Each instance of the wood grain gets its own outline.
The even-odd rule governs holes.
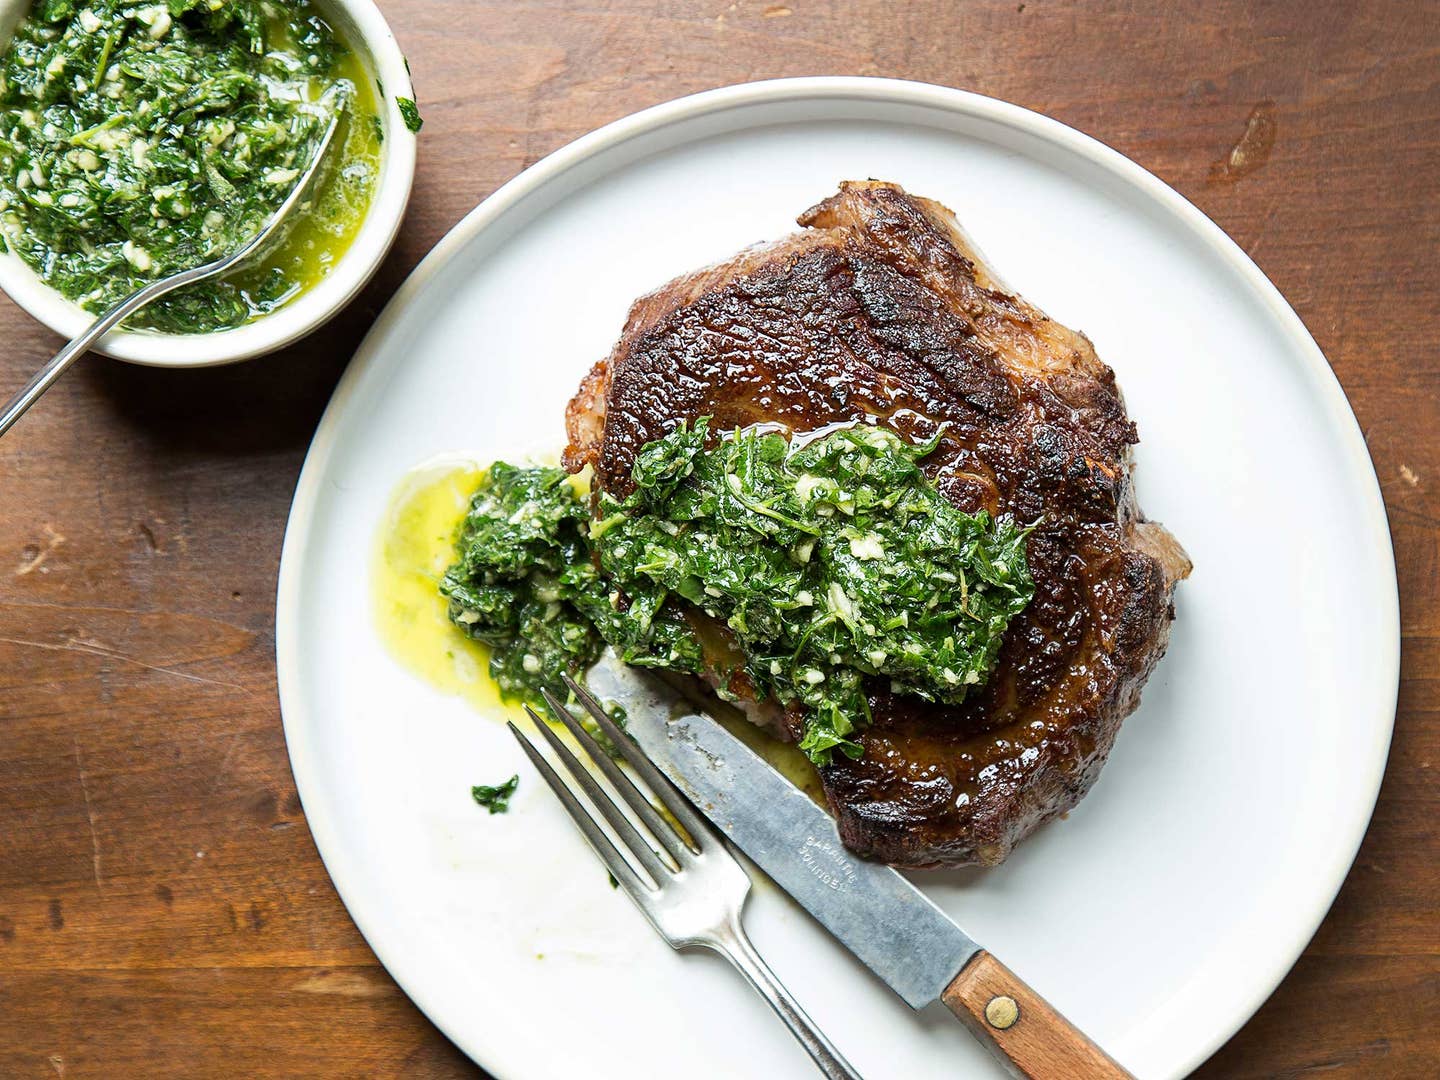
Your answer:
[[[1368,5],[1347,0],[1190,0],[1171,4],[853,0],[746,3],[636,0],[381,0],[413,67],[425,121],[414,202],[401,239],[377,280],[328,331],[273,357],[225,369],[170,373],[87,359],[0,443],[0,1077],[479,1075],[388,981],[340,906],[309,839],[287,767],[273,676],[273,593],[284,520],[305,448],[334,382],[373,316],[413,265],[464,212],[523,167],[597,125],[684,93],[743,80],[815,73],[895,75],[972,89],[1041,110],[1113,145],[1176,187],[1236,238],[1292,301],[1328,356],[1364,427],[1388,506],[1402,591],[1403,679],[1393,753],[1371,830],[1329,917],[1282,987],[1201,1076],[1366,1078],[1440,1075],[1440,797],[1440,352],[1434,344],[1440,298],[1440,6],[1421,0]],[[58,341],[0,298],[0,387],[17,386]]]
[[[1131,1075],[994,956],[982,950],[971,959],[941,995],[942,1002],[1000,1057],[1012,1074],[1030,1080],[1129,1080]]]

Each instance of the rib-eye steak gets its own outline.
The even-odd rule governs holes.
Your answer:
[[[1130,482],[1130,446],[1138,440],[1113,375],[1083,335],[1058,324],[1004,287],[978,256],[948,209],[885,182],[851,183],[798,218],[805,230],[672,282],[635,303],[614,352],[591,371],[568,408],[568,468],[594,467],[596,484],[620,497],[627,493],[636,452],[683,421],[711,415],[713,432],[768,422],[800,433],[854,420],[880,423],[915,441],[945,432],[923,467],[942,493],[963,510],[1008,513],[1033,529],[1026,543],[1035,599],[1009,627],[996,670],[960,706],[942,706],[870,688],[873,721],[858,737],[865,753],[857,761],[838,755],[820,774],[845,844],[858,853],[910,868],[999,862],[1040,823],[1071,808],[1096,780],[1123,719],[1137,707],[1142,686],[1168,643],[1174,585],[1191,570],[1185,552],[1163,527],[1142,518]],[[793,716],[780,725],[793,739],[799,728]]]

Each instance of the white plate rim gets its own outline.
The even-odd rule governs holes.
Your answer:
[[[1177,1063],[1180,1076],[1195,1070],[1230,1039],[1274,992],[1314,936],[1344,882],[1369,825],[1386,766],[1398,699],[1400,668],[1400,616],[1393,548],[1379,481],[1359,424],[1329,363],[1297,313],[1253,260],[1210,218],[1162,180],[1111,147],[1059,121],[1014,104],[967,91],[915,81],[873,77],[817,76],[742,83],[685,96],[620,118],[560,148],[505,183],[458,222],[421,261],[377,318],[340,380],[316,430],[299,477],[282,547],[276,605],[276,665],[283,726],[294,778],[317,850],[350,916],[383,965],[421,1011],[472,1059],[496,1075],[525,1075],[525,1062],[514,1048],[445,1020],[441,1001],[427,991],[420,972],[371,917],[361,891],[348,888],[353,869],[332,820],[310,808],[320,808],[318,767],[306,734],[309,719],[301,691],[298,634],[303,553],[308,546],[314,510],[346,406],[399,316],[464,247],[521,201],[585,161],[627,141],[703,116],[762,104],[837,99],[937,109],[1003,125],[1059,145],[1133,187],[1183,225],[1240,276],[1256,298],[1264,302],[1306,363],[1305,376],[1321,402],[1366,495],[1364,518],[1390,589],[1382,599],[1392,632],[1384,644],[1369,756],[1356,764],[1356,790],[1370,793],[1357,801],[1348,834],[1336,838],[1326,887],[1316,889],[1308,909],[1294,919],[1295,934],[1266,977],[1232,998],[1190,1059]]]

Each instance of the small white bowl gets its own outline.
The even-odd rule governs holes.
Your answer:
[[[405,124],[396,104],[396,96],[415,97],[403,53],[373,0],[314,0],[315,5],[359,58],[370,77],[378,79],[385,89],[379,112],[383,128],[379,176],[366,217],[349,248],[331,272],[285,306],[242,327],[202,334],[168,334],[146,331],[111,331],[93,351],[137,364],[166,367],[201,367],[230,363],[272,352],[314,331],[347,304],[370,279],[394,242],[409,199],[416,164],[416,137]],[[0,253],[0,288],[24,310],[62,336],[70,339],[84,330],[96,317],[45,284],[14,252]],[[0,43],[8,44],[12,31],[33,7],[33,0],[0,0]]]

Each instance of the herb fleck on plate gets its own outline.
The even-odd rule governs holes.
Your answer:
[[[518,786],[518,773],[501,784],[493,786],[487,785],[472,786],[471,793],[475,802],[488,810],[490,814],[503,813],[508,811],[509,800]]]

